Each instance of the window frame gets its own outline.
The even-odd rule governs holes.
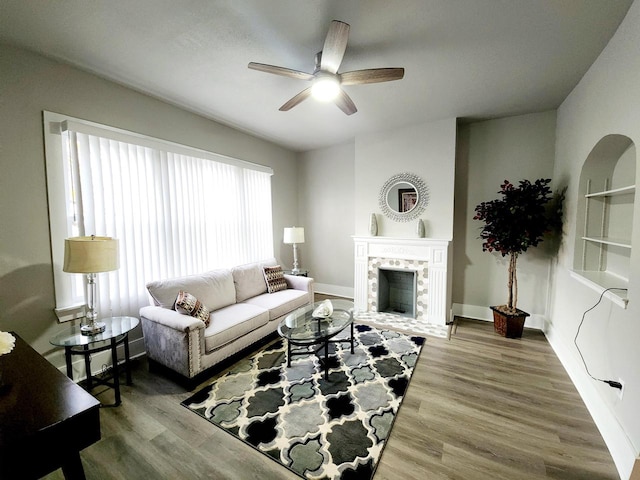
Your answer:
[[[161,139],[53,112],[43,111],[44,140],[51,252],[56,310],[59,321],[72,320],[83,316],[85,303],[84,295],[74,295],[73,282],[82,281],[79,276],[70,275],[62,270],[64,259],[64,240],[69,237],[73,220],[69,214],[67,193],[73,181],[69,174],[69,168],[65,163],[69,157],[64,132],[71,130],[170,152],[232,165],[273,175],[273,171],[270,167]]]

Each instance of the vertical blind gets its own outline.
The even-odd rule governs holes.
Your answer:
[[[99,275],[98,310],[101,316],[137,315],[140,307],[149,303],[145,284],[152,280],[176,277],[265,259],[273,256],[273,239],[271,201],[271,173],[237,165],[72,130],[63,133],[68,158],[67,207],[69,236],[93,234],[111,236],[119,240],[120,269],[115,272]],[[84,297],[83,282],[76,278],[71,289],[74,297],[71,302],[82,302]]]

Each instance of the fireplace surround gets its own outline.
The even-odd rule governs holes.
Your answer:
[[[428,323],[445,325],[449,319],[451,308],[451,291],[449,241],[425,238],[361,237],[353,237],[355,252],[354,291],[354,303],[356,308],[362,311],[378,312],[378,294],[380,270],[407,270],[415,272],[416,279],[415,306],[415,319]]]

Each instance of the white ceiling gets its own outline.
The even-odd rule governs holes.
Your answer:
[[[0,41],[22,46],[77,66],[221,122],[300,151],[342,143],[358,135],[446,118],[481,119],[548,110],[558,107],[607,44],[633,0],[237,0],[55,0],[0,0]],[[277,110],[285,101],[309,85],[305,82],[247,69],[251,61],[313,72],[315,53],[321,50],[329,24],[334,18],[352,25],[348,46],[340,71],[382,67],[405,67],[405,79],[394,82],[344,87],[360,111],[348,117],[332,104],[321,104],[310,98],[287,113]]]

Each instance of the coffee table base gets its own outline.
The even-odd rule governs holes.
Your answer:
[[[329,358],[329,343],[337,343],[350,342],[350,350],[352,355],[354,352],[354,324],[350,323],[350,338],[344,339],[333,339],[327,338],[314,343],[306,342],[296,342],[291,340],[287,340],[287,366],[291,368],[291,360],[293,355],[304,355],[315,354],[320,358],[319,352],[324,349],[324,360],[325,380],[328,380]],[[321,345],[313,351],[292,351],[292,345],[298,346],[311,347]]]

